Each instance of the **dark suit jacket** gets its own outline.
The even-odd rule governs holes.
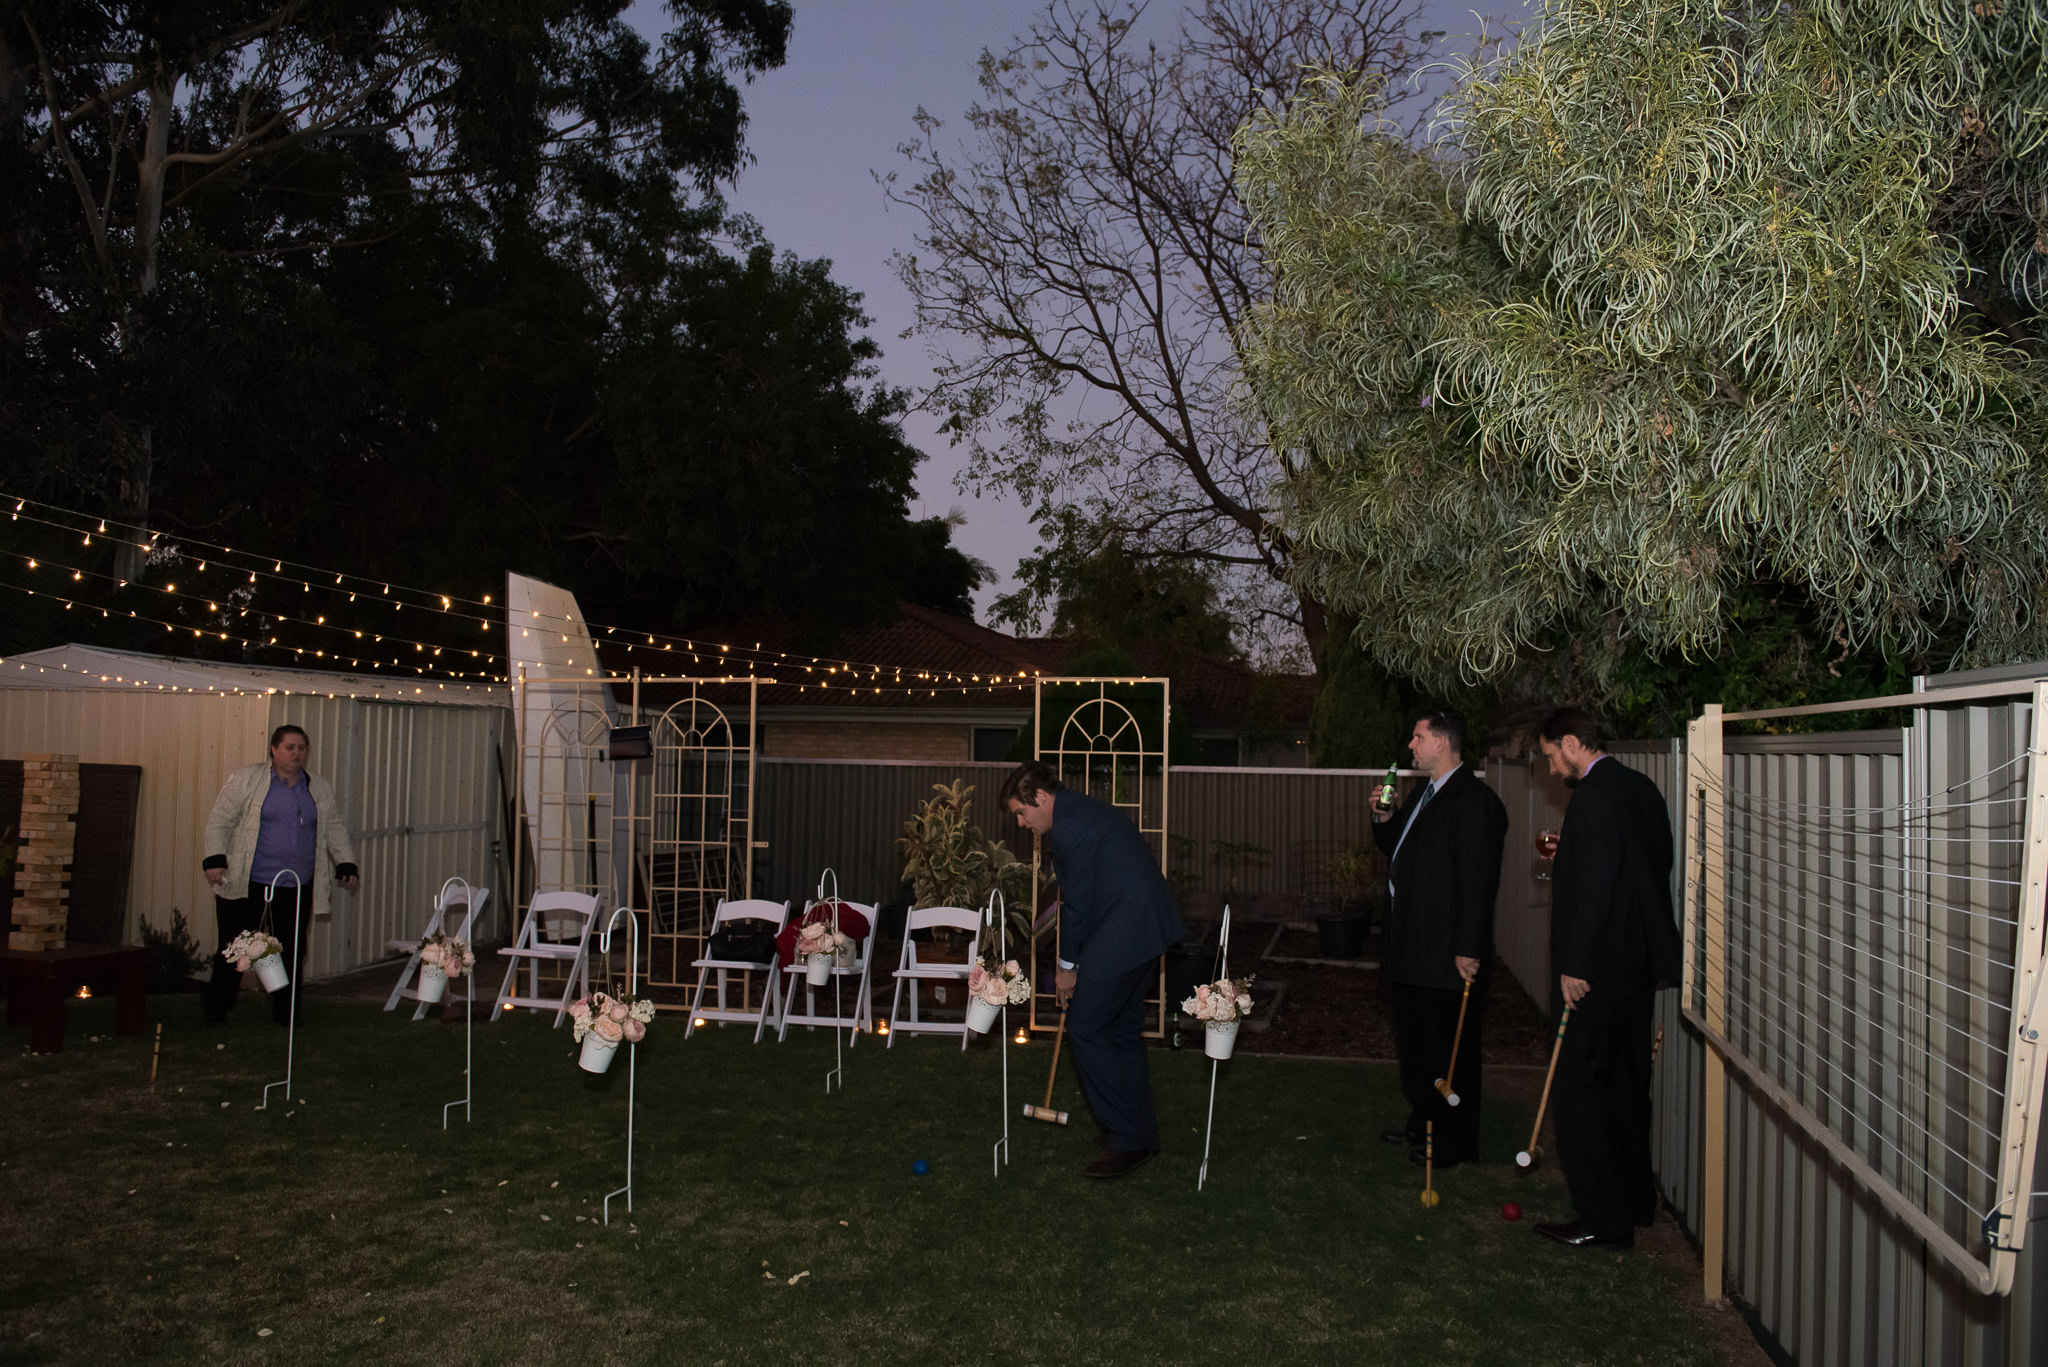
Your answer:
[[[1133,821],[1115,806],[1071,790],[1055,793],[1054,820],[1046,837],[1061,890],[1061,956],[1081,969],[1104,974],[1125,971],[1160,955],[1183,938],[1185,927],[1154,855]]]
[[[1554,860],[1551,941],[1552,974],[1586,979],[1593,991],[1611,1000],[1676,980],[1680,972],[1680,939],[1673,914],[1670,881],[1673,862],[1673,837],[1665,799],[1650,778],[1610,757],[1600,759],[1572,791]]]
[[[1389,872],[1395,899],[1386,919],[1384,960],[1389,981],[1456,991],[1464,985],[1453,961],[1459,955],[1488,963],[1508,816],[1499,797],[1464,764],[1447,777],[1403,841],[1402,832],[1428,784],[1418,785],[1391,820],[1372,826],[1375,843],[1391,857],[1400,846]]]

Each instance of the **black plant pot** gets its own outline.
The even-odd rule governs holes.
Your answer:
[[[1362,911],[1317,919],[1317,927],[1322,956],[1331,959],[1355,959],[1363,953],[1370,923],[1369,915]]]

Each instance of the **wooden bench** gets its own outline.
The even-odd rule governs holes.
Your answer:
[[[129,1036],[144,1034],[148,952],[139,946],[81,944],[45,951],[0,950],[0,979],[8,983],[7,1025],[29,1024],[31,1051],[40,1055],[62,1052],[66,1003],[80,986],[112,987],[117,997],[115,1034]]]

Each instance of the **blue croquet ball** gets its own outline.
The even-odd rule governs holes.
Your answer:
[[[926,1160],[921,1158],[914,1161],[912,1165],[912,1170],[915,1175],[920,1176],[927,1175],[930,1171],[930,1163]]]

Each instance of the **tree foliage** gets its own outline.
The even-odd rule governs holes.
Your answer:
[[[2039,345],[2041,208],[2024,198],[2044,165],[2038,95],[2041,6],[1787,5],[1736,7],[1701,0],[1553,1],[1518,52],[1467,82],[1443,147],[1406,148],[1349,78],[1324,74],[1291,109],[1255,117],[1238,146],[1242,190],[1274,263],[1275,289],[1247,327],[1247,365],[1260,415],[1294,463],[1282,519],[1305,590],[1358,617],[1358,642],[1391,670],[1428,682],[1502,678],[1532,650],[1573,644],[1610,684],[1626,653],[1691,656],[1719,650],[1753,585],[1782,585],[1823,642],[1970,662],[2038,656],[2048,644],[2032,602],[2048,559]]]
[[[938,383],[927,397],[971,451],[970,481],[1014,493],[1036,512],[1045,539],[1107,527],[1136,555],[1192,560],[1222,571],[1244,627],[1280,620],[1320,644],[1322,608],[1307,582],[1275,595],[1292,557],[1271,505],[1277,450],[1235,402],[1237,326],[1268,284],[1260,225],[1247,216],[1232,176],[1234,132],[1255,109],[1289,107],[1305,62],[1338,63],[1389,77],[1408,71],[1423,51],[1407,33],[1416,8],[1410,0],[1209,0],[1174,33],[1134,2],[1105,7],[1059,0],[1009,50],[981,57],[982,100],[965,113],[972,145],[950,150],[937,119],[920,110],[917,139],[905,147],[914,178],[890,190],[924,219],[916,252],[897,258],[898,273],[917,301],[920,331],[936,339]]]
[[[643,39],[614,0],[415,1],[367,9],[317,0],[90,6],[44,0],[0,16],[0,185],[0,414],[9,489],[185,537],[479,595],[515,568],[577,589],[592,610],[664,627],[742,616],[875,617],[903,596],[961,611],[979,576],[939,521],[906,516],[916,455],[897,427],[907,396],[878,384],[859,299],[830,280],[827,263],[784,259],[727,217],[716,190],[745,160],[741,83],[781,61],[791,17],[783,0],[669,0],[658,40]],[[292,608],[261,583],[226,609],[240,623]],[[163,568],[103,560],[109,581],[157,581]]]

